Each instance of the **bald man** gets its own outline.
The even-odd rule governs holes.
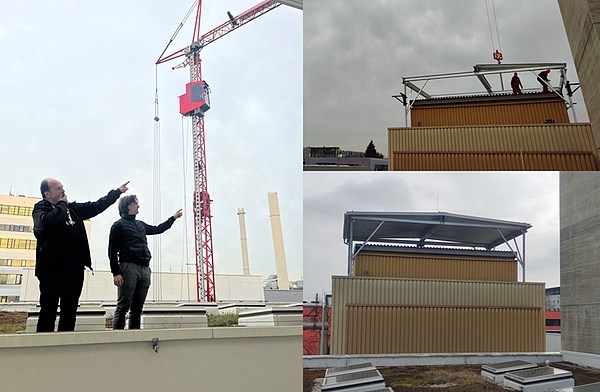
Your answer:
[[[37,240],[35,274],[39,281],[40,297],[40,314],[36,330],[38,332],[54,332],[57,309],[60,302],[60,315],[58,331],[73,331],[75,327],[77,306],[83,285],[85,267],[92,269],[89,244],[83,221],[100,214],[116,201],[122,193],[126,192],[129,181],[123,184],[95,202],[87,202],[83,203],[69,202],[62,183],[54,178],[46,178],[41,182],[40,189],[43,199],[35,204],[33,211],[34,233]]]

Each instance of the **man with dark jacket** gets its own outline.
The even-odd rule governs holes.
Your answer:
[[[156,226],[149,225],[135,218],[139,211],[139,204],[136,195],[128,195],[119,200],[118,207],[121,218],[112,225],[110,232],[108,249],[111,271],[113,275],[113,282],[118,288],[118,300],[113,319],[113,329],[124,329],[126,313],[130,310],[129,329],[140,329],[142,309],[150,286],[150,277],[151,271],[149,266],[151,257],[147,242],[147,235],[161,234],[170,228],[175,221],[183,215],[181,209],[177,211],[164,222]]]
[[[89,244],[83,221],[100,214],[116,201],[122,193],[126,192],[129,181],[109,193],[95,202],[87,202],[83,203],[69,202],[61,181],[47,177],[41,182],[40,189],[43,199],[35,204],[32,214],[34,223],[34,234],[37,240],[35,274],[39,281],[40,297],[40,312],[36,332],[53,332],[59,303],[60,301],[60,315],[58,331],[73,331],[75,327],[77,306],[83,286],[85,266],[92,269]]]
[[[551,71],[550,69],[546,69],[538,74],[537,80],[542,86],[542,90],[544,93],[549,92],[550,79],[549,81],[548,76],[548,75]]]

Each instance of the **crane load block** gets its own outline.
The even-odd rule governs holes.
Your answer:
[[[198,115],[203,116],[206,111],[210,108],[210,102],[208,90],[208,84],[201,80],[199,81],[191,82],[186,84],[186,93],[180,96],[179,95],[180,113],[185,116]]]

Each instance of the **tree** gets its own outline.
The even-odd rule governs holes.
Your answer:
[[[371,140],[367,147],[365,151],[365,157],[378,158],[383,158],[383,154],[377,152],[376,148],[374,144],[373,140]]]

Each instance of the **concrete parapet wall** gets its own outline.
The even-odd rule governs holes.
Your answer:
[[[551,362],[559,362],[563,360],[561,353],[456,353],[452,354],[446,353],[438,353],[436,354],[406,354],[384,355],[330,355],[304,356],[303,360],[304,368],[325,368],[346,366],[369,362],[378,367],[407,366],[463,365],[474,365],[496,363],[509,361],[520,360],[538,363],[543,363],[547,360]]]
[[[283,391],[298,391],[302,389],[302,327],[275,327],[249,328],[235,327],[231,328],[196,328],[190,329],[84,332],[21,334],[0,335],[0,358],[3,358],[2,373],[11,377],[3,377],[2,390],[9,391],[125,391],[233,391],[242,390],[246,392]],[[157,350],[153,350],[153,338],[158,340]]]

